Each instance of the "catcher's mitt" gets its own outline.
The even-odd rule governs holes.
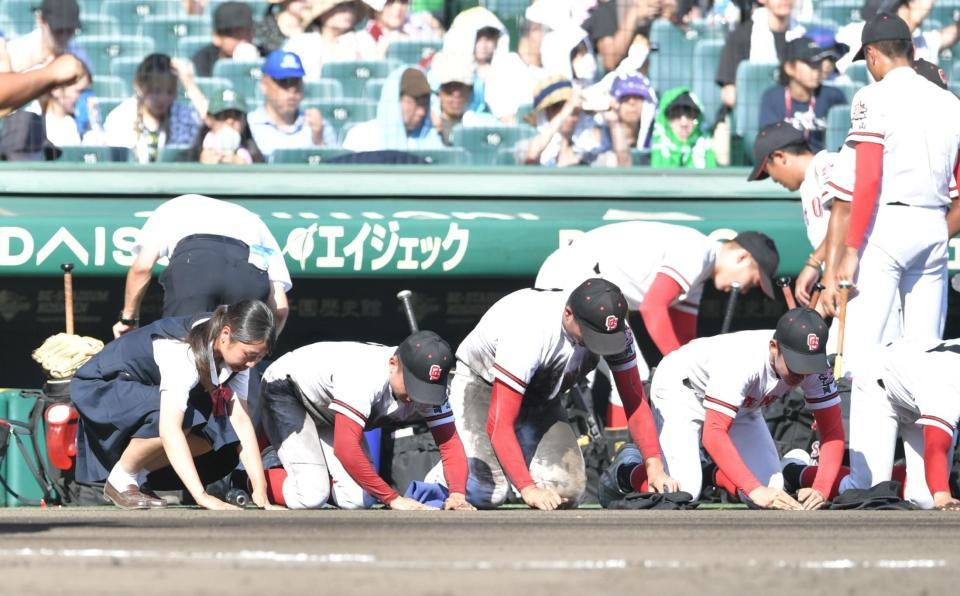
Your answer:
[[[104,347],[104,342],[91,337],[59,333],[46,339],[44,343],[32,353],[32,358],[41,365],[51,379],[62,379],[72,377],[77,370]]]

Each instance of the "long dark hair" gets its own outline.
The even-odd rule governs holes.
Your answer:
[[[234,304],[218,306],[207,321],[192,328],[187,337],[187,341],[193,352],[196,366],[202,386],[209,389],[211,374],[209,363],[212,343],[219,335],[225,327],[229,326],[231,331],[230,339],[250,344],[263,341],[267,343],[268,351],[272,350],[276,337],[276,327],[274,315],[268,306],[259,300],[245,300]]]

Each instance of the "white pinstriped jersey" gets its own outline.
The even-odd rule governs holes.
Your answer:
[[[719,244],[693,228],[655,222],[622,222],[602,226],[589,231],[574,240],[569,246],[558,249],[542,265],[535,284],[537,288],[555,288],[571,290],[590,277],[600,277],[612,282],[621,289],[631,310],[638,309],[658,273],[662,273],[674,279],[683,291],[672,306],[681,311],[697,314],[705,282],[712,274]]]
[[[529,395],[545,401],[556,397],[571,387],[597,366],[600,357],[574,342],[562,327],[562,315],[571,291],[523,289],[507,295],[492,306],[457,349],[458,369],[464,366],[489,383],[499,380],[522,395]],[[605,358],[613,371],[621,371],[637,366],[635,344],[632,334],[628,327],[625,348],[623,354]]]
[[[915,72],[912,68],[906,66],[893,69],[882,80],[860,89],[854,96],[851,107],[851,127],[846,142],[852,145],[863,142],[883,145],[883,176],[879,200],[880,205],[895,203],[928,208],[950,207],[949,188],[960,148],[960,103],[952,93],[939,87]]]
[[[685,372],[684,384],[694,392],[704,408],[717,411],[731,417],[757,410],[783,397],[793,388],[777,375],[770,362],[769,343],[774,334],[774,330],[752,330],[695,339],[667,356],[671,361],[671,370],[678,361]],[[808,408],[812,410],[826,408],[840,403],[832,372],[829,368],[818,374],[806,375],[800,385]]]
[[[319,342],[302,347],[286,354],[270,365],[263,377],[264,383],[289,377],[298,387],[303,395],[327,422],[332,422],[336,413],[340,413],[365,428],[377,428],[388,423],[409,424],[424,420],[430,428],[455,421],[448,401],[439,406],[397,401],[394,397],[388,381],[389,360],[397,351],[396,347],[354,342]]]
[[[888,399],[902,420],[920,425],[928,425],[937,427],[952,435],[960,418],[960,380],[954,367],[960,367],[960,339],[946,340],[932,339],[928,340],[901,340],[883,349],[877,360],[877,368],[870,371],[871,383],[875,377],[881,381]]]

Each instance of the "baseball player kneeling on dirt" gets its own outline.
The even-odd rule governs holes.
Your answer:
[[[359,342],[321,342],[302,347],[279,358],[265,372],[261,389],[267,432],[284,468],[267,470],[273,500],[292,509],[310,509],[332,504],[344,509],[368,508],[378,500],[394,510],[431,509],[415,500],[401,496],[378,475],[362,445],[364,430],[387,425],[402,425],[425,421],[438,445],[449,494],[443,509],[474,509],[465,499],[467,462],[447,397],[447,379],[456,359],[447,342],[431,331],[420,331],[407,337],[398,348]]]
[[[505,501],[511,483],[530,507],[543,510],[576,506],[585,491],[586,479],[583,456],[558,396],[584,378],[603,357],[608,363],[627,409],[629,428],[643,455],[643,484],[649,491],[675,492],[677,483],[665,473],[652,415],[638,374],[634,339],[626,321],[627,303],[619,288],[611,282],[593,277],[571,291],[524,289],[510,294],[493,305],[457,350],[458,365],[451,386],[450,402],[463,438],[470,468],[467,490],[468,501],[481,508],[495,508]]]
[[[717,465],[712,482],[751,506],[776,509],[816,509],[822,506],[840,469],[844,448],[844,435],[836,386],[825,353],[828,329],[823,319],[813,309],[797,308],[787,312],[780,319],[775,330],[753,330],[697,339],[664,358],[654,375],[651,396],[669,473],[679,481],[680,489],[698,498],[704,482],[700,456],[701,436],[703,446]],[[785,492],[778,453],[761,411],[763,407],[784,396],[797,385],[803,390],[807,407],[813,411],[821,441],[820,467],[812,486],[798,493],[799,502]]]
[[[960,501],[951,495],[949,480],[953,451],[953,437],[960,414],[960,382],[956,374],[948,374],[960,365],[960,339],[946,340],[902,340],[874,352],[863,372],[854,379],[851,402],[850,463],[849,475],[844,469],[832,496],[853,489],[867,489],[892,478],[903,483],[903,498],[924,509],[934,508],[960,512]],[[794,467],[786,465],[783,472],[791,485],[806,486],[817,473],[816,466]],[[898,432],[903,441],[906,467],[893,465]]]

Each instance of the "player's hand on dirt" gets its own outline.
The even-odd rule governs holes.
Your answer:
[[[443,510],[450,510],[475,511],[475,507],[467,501],[465,495],[462,493],[450,493],[450,494],[444,503]]]
[[[85,73],[85,68],[79,59],[70,54],[64,54],[53,60],[47,67],[54,81],[56,86],[69,85],[74,83],[82,77]]]
[[[259,508],[263,510],[286,510],[286,507],[274,504],[270,502],[265,490],[260,492],[255,491],[251,496],[252,502]]]
[[[665,472],[662,462],[659,458],[649,458],[645,463],[645,469],[648,480],[648,487],[655,492],[662,493],[677,492],[679,489],[679,483]]]
[[[118,321],[112,328],[114,339],[118,338],[122,335],[129,332],[137,328],[132,325],[128,325]]]
[[[789,510],[800,510],[804,507],[783,490],[765,486],[761,486],[750,492],[748,496],[753,503],[762,508],[768,509]]]
[[[933,495],[934,501],[934,509],[944,511],[960,511],[960,500],[953,498],[949,492],[938,492]]]
[[[813,510],[822,508],[825,503],[825,498],[821,492],[812,488],[801,488],[797,493],[797,499],[805,510]]]
[[[532,508],[542,510],[555,510],[565,501],[554,489],[541,487],[532,484],[521,491],[521,496],[525,503]]]
[[[810,266],[804,266],[797,276],[794,291],[797,303],[804,307],[809,305],[815,286],[820,277],[820,270]]]
[[[223,501],[213,496],[203,492],[201,496],[195,499],[198,506],[204,509],[210,510],[235,511],[240,510],[241,508]]]
[[[389,508],[394,510],[405,511],[436,510],[436,508],[428,506],[414,499],[400,496],[392,500],[388,505]]]

